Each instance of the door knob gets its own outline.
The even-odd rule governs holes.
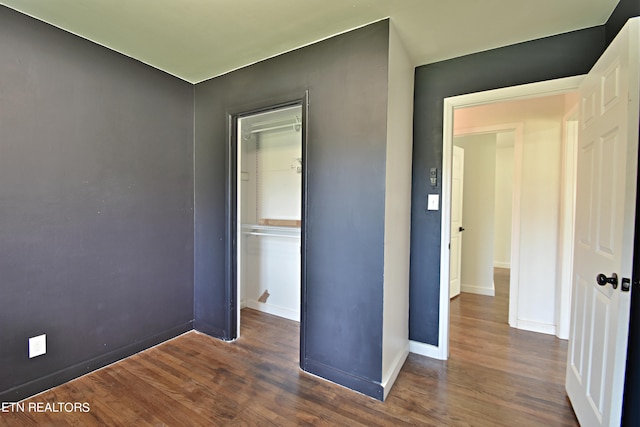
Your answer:
[[[460,226],[459,228],[459,232],[465,231],[465,228]]]
[[[606,275],[602,274],[598,274],[596,278],[597,283],[601,286],[605,286],[608,282],[612,285],[613,289],[617,289],[618,283],[618,277],[616,273],[612,273],[612,277],[607,277]]]

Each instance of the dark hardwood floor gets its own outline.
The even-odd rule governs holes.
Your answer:
[[[191,426],[240,425],[252,426],[277,425],[388,426],[395,425],[458,426],[573,426],[578,425],[563,390],[566,343],[550,336],[511,329],[507,324],[508,302],[508,273],[496,270],[496,297],[462,294],[451,302],[451,358],[445,362],[410,354],[387,400],[380,402],[302,372],[298,367],[298,323],[246,309],[242,313],[242,337],[234,343],[225,343],[194,331],[27,400],[22,403],[88,402],[90,412],[56,413],[40,413],[28,412],[0,413],[0,426]]]

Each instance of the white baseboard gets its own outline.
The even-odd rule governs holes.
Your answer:
[[[510,269],[510,262],[508,262],[494,261],[494,268],[499,268]]]
[[[409,341],[409,351],[412,353],[417,354],[436,359],[441,360],[446,360],[449,355],[443,355],[440,347],[428,344],[415,341]]]
[[[569,338],[569,325],[567,325],[564,327],[557,326],[556,329],[556,333],[555,335],[560,339],[564,340],[568,340]]]
[[[461,284],[461,292],[464,292],[477,294],[489,296],[495,296],[495,288],[489,288],[477,286],[475,285]]]
[[[247,300],[246,305],[249,308],[277,316],[296,321],[300,322],[300,313],[297,311],[281,307],[266,303],[262,303],[257,301]]]
[[[519,329],[540,333],[552,335],[556,335],[556,325],[543,323],[539,322],[517,319],[515,328]]]
[[[383,396],[383,400],[385,400],[397,378],[401,369],[404,364],[409,353],[409,342],[406,346],[401,352],[399,352],[392,365],[392,369],[390,369],[387,375],[383,376],[383,380],[381,384],[383,388],[384,392]]]

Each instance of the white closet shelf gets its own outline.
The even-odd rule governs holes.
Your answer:
[[[261,236],[281,237],[288,238],[295,238],[299,239],[301,234],[299,227],[274,226],[270,226],[254,224],[242,224],[242,233],[246,235]]]

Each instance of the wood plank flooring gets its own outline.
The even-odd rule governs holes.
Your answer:
[[[380,402],[302,372],[298,367],[298,323],[250,310],[242,311],[242,337],[234,343],[225,343],[194,331],[27,400],[24,404],[34,403],[87,402],[90,406],[90,412],[35,413],[31,412],[0,413],[0,425],[5,426],[271,426],[305,425],[366,426],[415,425],[436,426],[576,426],[577,422],[565,395],[563,387],[566,343],[550,336],[515,330],[508,327],[508,272],[496,270],[496,297],[462,294],[451,302],[451,357],[446,363],[415,355],[409,356],[386,402]]]

